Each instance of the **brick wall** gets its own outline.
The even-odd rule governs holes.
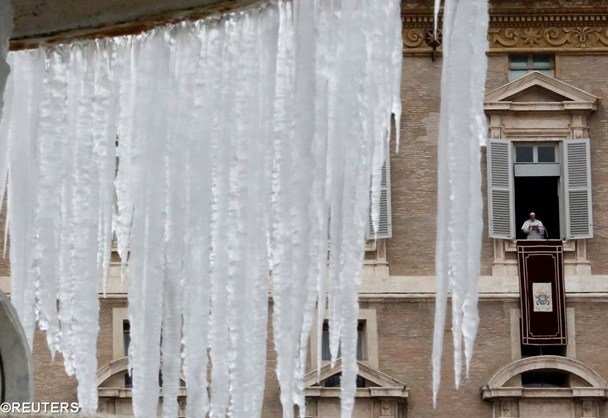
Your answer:
[[[608,55],[601,55],[558,55],[556,61],[558,68],[558,75],[560,79],[599,97],[600,101],[597,111],[589,118],[591,151],[591,165],[593,208],[594,238],[587,241],[587,252],[588,258],[591,262],[592,274],[608,274],[608,212],[605,208],[605,203],[608,199],[608,112],[605,101],[608,95],[608,75],[604,69],[608,63]]]

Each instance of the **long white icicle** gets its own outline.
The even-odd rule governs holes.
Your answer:
[[[2,116],[2,111],[4,103],[3,96],[10,68],[6,60],[9,46],[9,40],[13,30],[13,12],[10,0],[0,0],[0,121]],[[4,196],[5,171],[4,166],[0,166],[0,173],[2,184],[0,191],[3,193],[0,196]],[[2,158],[6,158],[6,152],[1,153]]]
[[[5,101],[4,95],[7,81],[10,71],[10,67],[7,61],[7,56],[9,48],[9,42],[13,29],[13,10],[10,0],[0,0],[0,207],[2,207],[4,200],[7,176],[8,158],[8,148],[7,135],[1,131],[8,126],[7,123],[2,124],[2,119]],[[5,242],[4,248],[7,248]]]
[[[436,261],[437,290],[433,347],[433,400],[435,404],[439,390],[441,371],[441,359],[448,292],[452,294],[452,326],[454,350],[455,383],[458,388],[461,379],[462,361],[462,343],[464,339],[467,375],[478,325],[477,294],[481,245],[482,219],[480,148],[487,134],[486,121],[483,109],[483,100],[487,63],[486,59],[488,19],[487,0],[462,1],[445,0],[443,21],[443,56],[442,89],[438,165],[438,199]]]

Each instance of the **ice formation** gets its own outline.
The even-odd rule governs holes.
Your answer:
[[[3,98],[2,98],[7,78],[10,70],[6,60],[8,49],[10,36],[13,28],[13,17],[12,8],[9,0],[0,0],[0,119],[2,114]]]
[[[13,12],[10,0],[0,0],[0,121],[2,117],[4,104],[4,99],[3,95],[10,70],[10,68],[6,60],[9,47],[9,41],[13,26]],[[0,202],[2,202],[4,196],[6,180],[6,165],[8,161],[6,148],[1,148],[4,144],[0,144]]]
[[[181,370],[188,390],[187,416],[250,417],[261,416],[267,340],[268,296],[272,291],[274,341],[284,417],[293,417],[295,403],[304,416],[304,377],[307,343],[317,306],[319,328],[327,314],[330,323],[332,356],[342,355],[342,417],[351,417],[355,391],[358,288],[360,280],[371,183],[372,202],[378,200],[379,181],[394,113],[398,127],[400,114],[401,26],[398,0],[367,2],[348,0],[337,2],[295,0],[270,2],[224,16],[160,27],[140,35],[76,43],[9,54],[14,71],[6,92],[6,114],[0,124],[0,146],[8,150],[8,223],[11,242],[12,296],[31,343],[36,320],[47,332],[48,345],[65,356],[66,370],[78,377],[78,399],[85,412],[93,412],[97,405],[95,349],[98,323],[98,283],[105,289],[112,239],[115,235],[128,282],[129,316],[131,324],[130,365],[133,370],[133,404],[136,417],[156,416],[160,370],[162,374],[163,417],[177,417]]]
[[[435,404],[440,384],[442,351],[448,293],[451,293],[455,383],[458,388],[461,378],[463,340],[467,375],[479,320],[477,308],[477,289],[479,276],[482,226],[482,213],[480,149],[487,135],[486,121],[483,109],[483,98],[487,65],[486,51],[487,47],[488,13],[486,0],[473,0],[465,2],[454,0],[445,0],[443,20],[443,68],[441,84],[440,134],[438,152],[438,200],[436,262],[437,290],[433,350],[433,400]],[[468,28],[461,31],[455,28]]]

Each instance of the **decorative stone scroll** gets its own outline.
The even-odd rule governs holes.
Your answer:
[[[591,12],[589,8],[581,9],[573,8],[559,11],[549,8],[531,13],[527,9],[495,8],[491,10],[488,38],[490,52],[540,50],[556,50],[572,52],[582,52],[592,50],[600,50],[605,51],[608,46],[608,8],[601,4]],[[418,10],[415,14],[413,9],[405,9],[402,14],[404,54],[419,54],[430,53],[435,49],[441,50],[441,32],[439,32],[436,40],[433,36],[433,18],[431,9]],[[441,20],[437,27],[441,28]]]
[[[488,37],[491,49],[502,48],[561,48],[561,47],[578,49],[601,48],[608,46],[608,30],[606,26],[599,27],[583,26],[575,27],[550,27],[546,28],[526,27],[490,28]]]

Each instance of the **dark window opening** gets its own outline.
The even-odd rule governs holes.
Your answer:
[[[521,353],[522,357],[528,357],[546,355],[561,356],[566,357],[566,346],[562,345],[551,345],[543,346],[527,345],[521,344]]]
[[[534,148],[531,146],[517,146],[516,148],[515,146],[516,154],[516,162],[521,163],[531,163],[534,161],[533,156]]]
[[[538,146],[537,150],[538,154],[538,162],[541,163],[552,163],[556,161],[555,148],[554,146]]]
[[[124,373],[124,380],[125,388],[132,388],[132,383],[133,385],[132,379],[132,375],[129,374],[129,370]],[[161,387],[162,389],[163,383],[162,371],[159,371],[158,377],[158,381],[159,387]]]
[[[323,381],[322,386],[325,387],[340,387],[341,385],[341,373],[338,373],[338,374],[331,376]],[[357,374],[356,383],[356,387],[360,388],[365,387],[366,387],[366,382],[364,378],[358,375]]]
[[[539,370],[529,371],[521,374],[522,382],[523,387],[549,388],[560,387],[570,387],[569,374],[563,371],[548,369],[541,369]]]
[[[132,388],[132,374],[131,376],[127,370],[124,375],[124,380],[125,388]]]
[[[526,239],[526,235],[520,230],[525,221],[529,219],[530,212],[535,212],[536,218],[542,222],[545,228],[547,239],[561,239],[560,222],[560,208],[558,191],[559,177],[515,177],[514,181],[515,189],[515,203],[516,235],[516,239]]]
[[[329,329],[328,321],[325,321],[323,325],[322,334],[322,343],[321,352],[322,360],[327,361],[331,360]],[[365,349],[364,350],[365,337],[365,321],[359,321],[357,328],[357,360],[364,360],[366,356],[364,355]],[[341,355],[341,350],[339,347],[338,353],[338,357],[342,356]]]
[[[130,325],[129,320],[123,320],[123,346],[125,355],[128,355],[128,353],[130,342]]]

